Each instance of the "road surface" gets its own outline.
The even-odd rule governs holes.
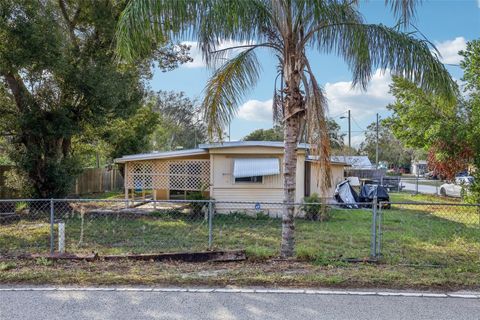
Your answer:
[[[106,288],[100,290],[95,288],[75,289],[24,288],[14,291],[7,288],[0,288],[0,319],[46,319],[51,320],[60,319],[64,320],[77,319],[189,319],[262,319],[297,319],[301,320],[318,319],[391,319],[480,319],[480,293],[454,297],[442,295],[421,296],[417,293],[409,294],[402,291],[402,296],[396,293],[386,293],[364,292],[291,290],[267,292],[263,290],[244,290],[225,290],[218,292],[206,292],[213,289],[204,289],[199,292],[183,292],[187,289],[171,289],[131,288],[124,289]]]
[[[418,192],[424,194],[437,194],[439,188],[435,186],[429,185],[425,185],[419,184],[418,187]],[[411,181],[407,182],[403,180],[401,182],[404,187],[403,191],[411,191],[415,192],[416,190],[416,183]]]

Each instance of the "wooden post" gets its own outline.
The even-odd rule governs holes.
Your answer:
[[[124,176],[124,188],[126,204],[126,208],[128,208],[129,204],[128,193],[128,177],[127,179],[128,171],[128,164],[126,161],[125,164],[124,171],[125,169]]]
[[[156,204],[157,196],[156,191],[157,190],[153,189],[153,201],[154,199],[153,205],[153,207],[156,211]]]

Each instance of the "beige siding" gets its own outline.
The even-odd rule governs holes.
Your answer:
[[[279,148],[261,147],[246,147],[244,148],[228,148],[216,150],[216,149],[211,150],[211,194],[214,199],[220,201],[236,201],[259,202],[283,202],[283,181],[282,177],[283,163],[283,149]],[[280,167],[281,173],[278,175],[264,176],[262,183],[235,183],[233,175],[233,164],[235,158],[249,158],[271,157],[277,157],[280,161]],[[295,201],[301,201],[304,194],[304,170],[305,158],[304,151],[300,150],[298,155],[297,166],[297,188]]]
[[[337,164],[331,163],[331,172],[332,184],[330,188],[326,192],[322,194],[320,190],[320,184],[319,182],[321,177],[318,176],[318,168],[315,168],[315,163],[311,162],[311,166],[310,175],[311,175],[310,182],[310,194],[317,193],[318,195],[322,195],[322,197],[332,198],[334,194],[335,188],[337,184],[344,180],[344,164]]]
[[[249,157],[253,158],[266,157],[278,157],[280,161],[280,169],[282,159],[281,155],[269,154],[253,154],[243,153],[241,154],[211,154],[211,160],[212,168],[214,168],[211,172],[212,179],[211,183],[212,195],[215,200],[224,201],[236,201],[273,202],[282,201],[283,192],[281,175],[264,176],[262,183],[235,183],[233,175],[233,163],[235,158],[245,158]]]

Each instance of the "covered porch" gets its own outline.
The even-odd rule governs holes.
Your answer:
[[[209,196],[210,180],[210,164],[209,155],[203,150],[187,150],[193,152],[187,153],[178,151],[144,155],[138,155],[117,159],[117,163],[124,163],[125,200],[134,199],[135,193],[141,192],[143,200],[150,196],[152,200],[181,200],[186,199],[188,195],[194,192],[202,192],[207,197]]]

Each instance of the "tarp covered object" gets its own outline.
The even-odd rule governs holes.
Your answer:
[[[372,202],[376,194],[377,198],[377,201],[380,202],[384,201],[386,202],[390,201],[389,195],[385,187],[378,185],[367,184],[361,187],[359,198],[359,202]]]
[[[340,203],[345,203],[347,208],[358,208],[358,206],[354,203],[358,202],[358,196],[357,194],[350,185],[349,181],[345,180],[337,185],[336,187],[334,196],[336,200]]]

